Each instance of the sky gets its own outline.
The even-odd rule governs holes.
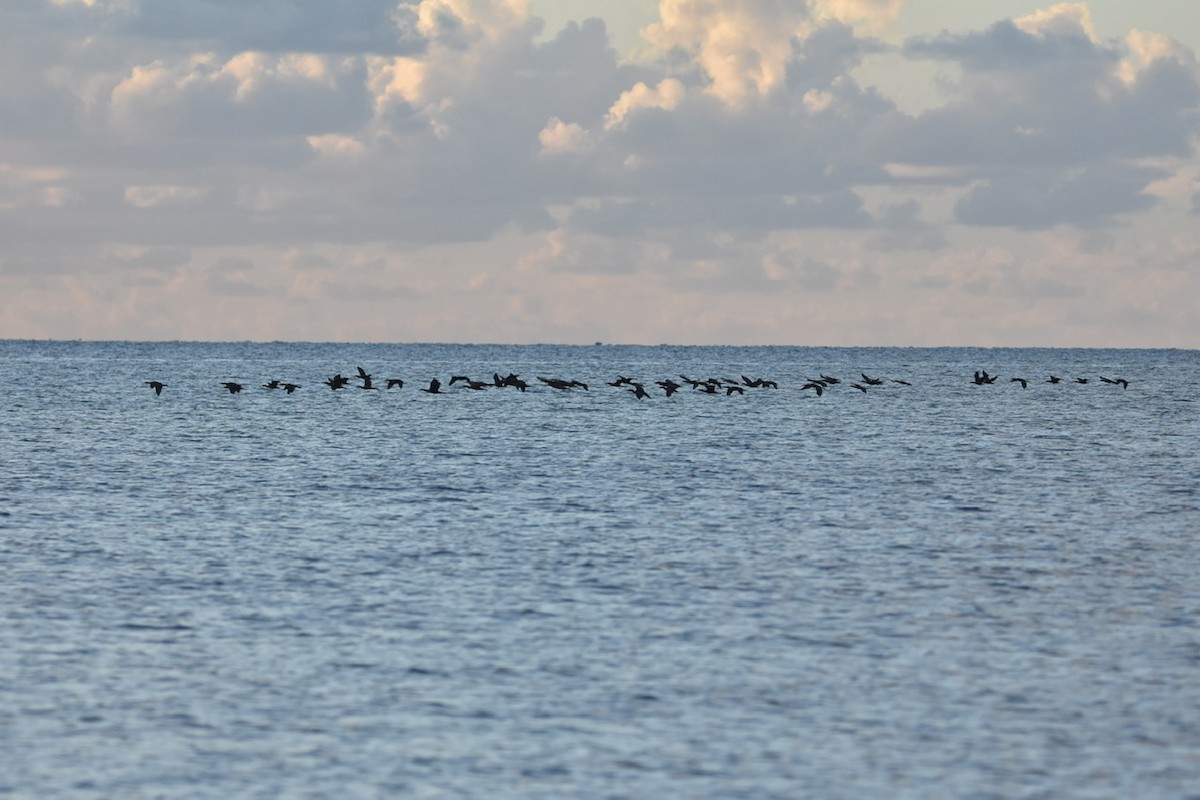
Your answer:
[[[259,0],[5,0],[0,3],[0,338],[422,342],[1124,347],[1200,347],[1200,4],[1190,0],[1097,0],[1056,4],[997,0]]]

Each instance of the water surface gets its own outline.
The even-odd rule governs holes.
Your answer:
[[[31,342],[0,342],[0,753],[0,795],[16,797],[973,797],[1200,797],[1200,593],[1194,577],[1200,554],[1199,360],[1195,351],[617,347]],[[770,377],[780,388],[709,396],[689,389],[667,399],[651,382],[681,374],[696,378]],[[419,392],[430,378],[515,372],[534,383],[530,390]],[[407,382],[399,391],[330,390],[320,381],[358,367]],[[560,392],[536,383],[537,374],[585,381],[590,389]],[[646,381],[651,399],[605,385],[619,374]],[[823,372],[844,379],[820,398],[800,386]],[[304,385],[293,396],[258,388],[272,377]],[[888,380],[863,394],[845,385],[863,373]],[[1002,375],[991,387],[971,384],[977,368]],[[1128,390],[1098,381],[1100,375],[1129,379]],[[221,381],[245,382],[247,391],[230,396]],[[159,398],[143,382],[169,384]]]

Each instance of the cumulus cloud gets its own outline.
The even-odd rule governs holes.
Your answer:
[[[785,0],[756,0],[732,3],[719,0],[664,0],[660,5],[661,21],[647,28],[642,34],[648,41],[665,51],[676,50],[683,53],[705,72],[710,82],[708,90],[727,103],[736,104],[752,96],[769,94],[785,84],[788,63],[793,59],[795,41],[804,39],[815,25],[806,5]]]

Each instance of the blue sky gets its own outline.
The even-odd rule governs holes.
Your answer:
[[[0,10],[0,336],[65,338],[909,345],[1200,346],[1200,18],[1200,4],[1170,0],[1044,4],[996,0],[661,0],[349,0],[335,5],[318,0],[9,0]]]

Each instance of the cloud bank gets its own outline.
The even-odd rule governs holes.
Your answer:
[[[1200,239],[1193,231],[1200,206],[1200,67],[1192,49],[1159,33],[1134,30],[1118,41],[1098,38],[1086,3],[1065,3],[974,31],[940,31],[898,42],[887,38],[902,0],[661,0],[658,21],[642,31],[650,56],[627,63],[612,49],[605,22],[591,18],[548,32],[524,0],[385,0],[232,2],[228,0],[16,0],[0,8],[0,335],[10,337],[335,339],[409,341],[604,341],[841,344],[1200,345],[1191,323],[1200,311]],[[939,100],[916,112],[903,110],[871,82],[872,70],[934,67]]]

